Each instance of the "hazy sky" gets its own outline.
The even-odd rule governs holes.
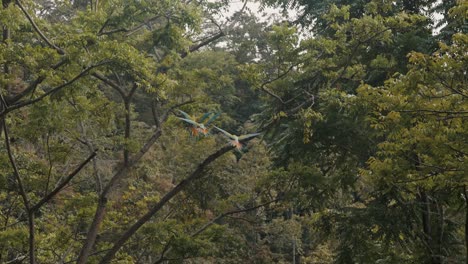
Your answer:
[[[258,13],[258,17],[260,18],[267,19],[267,17],[273,15],[277,14],[278,16],[280,15],[282,10],[278,8],[272,8],[268,7],[263,9],[260,8],[260,4],[251,0],[247,2],[247,7],[254,13]],[[231,6],[229,12],[230,15],[236,11],[239,11],[243,6],[245,2],[245,1],[238,0],[234,0],[232,1],[231,2]],[[288,10],[288,17],[291,18],[295,17],[298,11],[290,9],[292,10]]]
[[[254,0],[248,0],[247,6],[254,14],[258,12],[258,17],[262,20],[270,20],[272,15],[280,17],[282,10],[278,8],[271,8],[269,7],[262,10],[259,3]],[[245,2],[241,0],[231,0],[231,6],[228,12],[228,16],[241,9]],[[290,21],[295,19],[297,15],[298,11],[293,9],[288,10],[288,20]],[[431,18],[436,24],[444,16],[439,13],[433,13]],[[438,31],[444,26],[433,29],[433,33],[437,35]],[[442,0],[438,0],[434,5],[440,4]]]

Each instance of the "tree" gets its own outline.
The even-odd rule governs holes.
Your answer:
[[[200,143],[207,148],[196,150],[196,159],[189,162],[186,170],[179,171],[188,177],[175,177],[168,187],[156,192],[148,192],[152,182],[144,181],[126,182],[132,177],[139,178],[144,157],[159,144],[163,148],[169,144],[158,143],[164,131],[174,130],[184,134],[170,117],[174,110],[198,102],[193,111],[213,110],[211,106],[203,106],[207,101],[213,104],[216,100],[205,99],[216,94],[213,78],[208,78],[208,72],[197,73],[193,66],[184,66],[182,61],[194,52],[223,36],[222,32],[205,36],[201,23],[209,20],[210,12],[221,7],[208,2],[174,1],[76,1],[72,3],[60,1],[3,1],[0,23],[3,27],[3,40],[0,52],[2,95],[2,108],[0,113],[5,142],[2,154],[2,182],[9,183],[1,190],[2,200],[1,208],[3,219],[1,260],[6,262],[27,260],[31,263],[76,261],[80,263],[99,262],[106,263],[117,256],[123,261],[154,256],[155,252],[138,250],[127,244],[145,224],[193,183],[207,175],[207,169],[234,147],[229,145],[219,148],[214,135]],[[178,234],[180,241],[207,249],[214,238],[199,239],[185,234]],[[187,228],[181,223],[165,225],[163,217],[153,222],[164,235],[172,228],[184,232]],[[251,200],[249,206],[242,206],[222,212],[221,216],[237,214],[258,208],[255,200]],[[153,126],[136,121],[137,113],[134,108],[146,114],[151,109]],[[171,242],[173,235],[163,236],[156,243]],[[137,204],[122,202],[123,196],[135,199]],[[226,77],[222,87],[229,85],[229,72],[222,70]],[[133,189],[140,185],[141,189],[135,194],[126,192],[126,188]],[[167,248],[160,248],[162,260]],[[160,170],[167,170],[171,166],[161,166]],[[184,251],[182,258],[191,256]],[[19,238],[11,241],[12,234]]]
[[[245,7],[224,22],[217,21],[228,1],[15,1],[3,0],[0,14],[3,37],[0,46],[0,123],[2,139],[0,155],[0,262],[59,263],[160,263],[171,262],[236,263],[311,262],[319,260],[338,263],[458,263],[466,260],[466,199],[466,55],[466,3],[418,1],[266,1],[281,5],[301,5],[304,12],[298,21],[261,22]],[[429,14],[442,9],[447,26],[437,34]]]
[[[311,228],[317,235],[326,237],[311,247],[317,249],[331,241],[338,247],[330,249],[336,253],[335,261],[339,263],[376,262],[399,263],[403,261],[431,261],[438,264],[437,257],[456,262],[462,259],[459,248],[460,236],[456,234],[462,230],[452,222],[460,218],[460,214],[450,220],[444,215],[445,226],[429,235],[421,231],[421,216],[413,213],[416,207],[409,207],[407,197],[412,191],[405,188],[399,189],[390,184],[377,190],[369,188],[360,171],[366,167],[366,161],[373,161],[387,141],[383,131],[391,131],[394,124],[380,128],[380,133],[368,126],[368,107],[360,103],[364,96],[357,92],[366,87],[376,87],[374,100],[400,101],[405,97],[384,94],[381,87],[392,82],[395,75],[415,74],[413,66],[406,60],[407,52],[416,51],[423,57],[436,51],[429,21],[420,11],[423,5],[403,6],[398,2],[394,5],[373,1],[359,2],[354,0],[351,6],[327,5],[323,2],[309,3],[327,6],[328,14],[319,9],[310,10],[320,18],[313,31],[316,35],[302,43],[298,50],[299,56],[292,69],[280,77],[287,82],[266,83],[270,93],[270,99],[278,104],[268,103],[262,121],[270,117],[274,133],[268,134],[276,146],[277,166],[281,167],[279,180],[283,181],[292,175],[305,175],[296,183],[292,197],[298,197],[291,206],[297,214],[310,214],[313,221]],[[443,200],[447,207],[439,207],[439,211],[456,210],[461,201],[452,202],[449,194],[460,194],[461,188],[447,188],[434,184],[445,191],[429,194],[430,199]],[[403,161],[399,160],[386,167],[389,174],[393,165],[401,169],[402,174],[410,171]],[[376,181],[380,181],[383,175],[374,176],[382,163],[377,163],[369,176]],[[437,70],[433,69],[427,76],[427,84],[436,82]],[[450,11],[462,18],[463,3]],[[450,238],[441,238],[441,242],[432,242],[441,231]],[[295,115],[288,114],[288,110],[297,107],[305,107]],[[436,160],[439,154],[432,152],[425,155]],[[466,43],[458,42],[459,50],[466,50]],[[396,201],[402,201],[398,210],[392,204]],[[410,200],[412,204],[425,204],[420,200]],[[382,105],[371,110],[377,112],[382,111]],[[457,256],[456,260],[448,258],[451,253]],[[426,225],[438,225],[426,219]],[[465,135],[457,134],[456,139],[462,139]],[[436,211],[435,207],[431,207],[428,212]],[[423,256],[433,256],[427,260]],[[402,223],[394,222],[401,218]],[[428,149],[437,149],[434,145]]]
[[[441,43],[438,51],[431,56],[415,52],[408,57],[412,64],[408,74],[388,80],[384,87],[374,88],[363,86],[359,91],[367,105],[372,99],[376,102],[370,104],[369,121],[374,128],[381,133],[384,139],[378,146],[379,150],[374,158],[368,159],[369,170],[364,173],[367,182],[372,189],[372,199],[379,200],[393,210],[414,210],[414,214],[404,220],[409,221],[401,224],[407,227],[412,226],[410,230],[399,231],[419,242],[413,245],[416,258],[426,263],[462,262],[461,251],[463,240],[457,232],[464,229],[462,222],[464,213],[459,210],[465,206],[466,164],[466,120],[467,109],[465,84],[467,79],[465,71],[468,61],[466,56],[467,34],[454,34],[452,46]]]

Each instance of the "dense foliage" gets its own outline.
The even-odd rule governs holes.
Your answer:
[[[298,9],[298,18],[291,22],[283,18],[264,21],[245,5],[233,13],[230,1],[143,0],[59,1],[3,0],[0,12],[2,35],[0,46],[0,263],[387,263],[468,263],[468,129],[467,76],[468,62],[467,1],[295,0],[264,0],[262,5]]]

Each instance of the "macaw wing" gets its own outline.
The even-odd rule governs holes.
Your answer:
[[[188,114],[185,112],[181,110],[177,110],[187,119],[192,119],[192,117]]]
[[[215,119],[221,115],[221,112],[217,112],[219,113],[216,113],[211,117],[210,118],[205,124],[206,125],[208,125],[214,121]]]
[[[198,128],[199,124],[198,123],[190,119],[177,117],[179,119],[193,125],[193,126],[197,126]]]
[[[208,112],[204,114],[197,120],[197,122],[202,123],[208,118],[212,115],[212,112]]]
[[[214,128],[215,128],[221,132],[228,137],[232,139],[233,139],[237,138],[233,135],[222,129],[218,127],[214,126]]]
[[[261,134],[262,133],[254,133],[252,134],[242,135],[238,137],[240,139],[238,140],[243,140],[255,137]]]

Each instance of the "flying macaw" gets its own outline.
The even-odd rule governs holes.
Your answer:
[[[211,112],[206,113],[201,116],[198,120],[194,120],[194,118],[193,118],[185,112],[181,110],[177,110],[184,116],[184,118],[178,117],[177,118],[191,125],[190,129],[193,136],[198,136],[199,134],[200,133],[206,136],[209,132],[209,128],[206,127],[217,118],[220,114],[220,112],[215,114]]]
[[[238,151],[241,151],[243,146],[241,142],[240,141],[258,136],[261,133],[256,133],[238,136],[237,135],[233,135],[222,129],[218,127],[214,126],[217,130],[221,132],[226,136],[231,139],[230,142],[232,146],[235,146]]]

